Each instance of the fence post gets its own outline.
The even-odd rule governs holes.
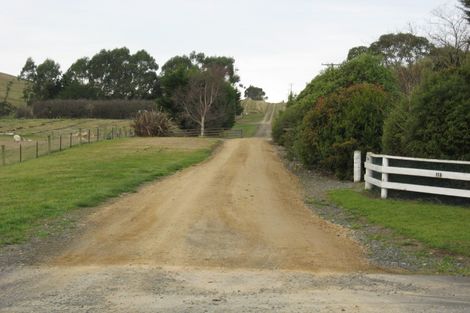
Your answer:
[[[5,145],[1,145],[2,162],[3,167],[4,166],[6,165],[5,150]]]
[[[62,134],[60,134],[59,137],[59,151],[62,151]]]
[[[354,182],[360,182],[361,180],[361,172],[362,168],[361,161],[361,151],[356,150],[355,152],[354,150],[354,167],[353,165],[354,171],[353,175],[354,177]]]
[[[82,142],[82,130],[83,129],[79,128],[79,143],[81,146]]]
[[[388,173],[384,173],[389,164],[389,162],[388,158],[384,157],[383,156],[382,167],[382,183],[384,183],[388,182]],[[382,199],[386,199],[388,193],[386,188],[382,187],[381,190],[381,197]]]
[[[89,128],[88,133],[88,144],[92,143],[91,142],[91,131]]]
[[[51,152],[51,135],[48,135],[48,154],[52,153]]]
[[[21,164],[22,161],[22,145],[20,142],[19,147],[19,160]]]
[[[111,138],[112,139],[114,139],[114,127],[112,127]]]
[[[96,132],[96,139],[97,143],[99,140],[100,132],[99,131],[99,127],[97,127]]]
[[[371,185],[368,181],[367,183],[367,178],[371,177],[371,171],[369,168],[368,170],[366,166],[364,179],[365,183],[365,189],[367,190],[371,190],[372,188],[372,183]],[[366,159],[365,164],[369,163],[370,164],[372,163],[372,159],[371,154],[372,153],[368,152],[366,154]]]
[[[37,140],[36,142],[36,158],[40,157],[39,156],[39,144]]]
[[[72,146],[72,141],[73,139],[72,138],[73,134],[71,133],[70,132],[69,143],[69,148],[73,147]]]

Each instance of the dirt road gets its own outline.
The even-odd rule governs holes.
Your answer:
[[[265,115],[263,119],[260,123],[257,131],[255,135],[255,137],[261,137],[270,138],[271,136],[271,126],[274,116],[276,113],[279,105],[277,104],[269,104],[268,103],[267,108]]]
[[[369,269],[359,246],[348,238],[344,230],[315,216],[304,205],[297,181],[283,166],[270,144],[264,139],[242,139],[227,141],[218,153],[208,162],[146,187],[139,192],[105,206],[90,218],[87,224],[92,225],[87,233],[77,239],[63,255],[52,261],[57,265],[145,264],[180,266],[203,266],[231,268],[307,270],[320,272],[343,271],[357,271]]]
[[[141,188],[137,193],[121,197],[98,208],[84,222],[87,230],[75,238],[65,250],[37,265],[0,268],[0,312],[344,312],[466,312],[470,305],[470,282],[468,278],[406,276],[384,274],[369,265],[360,246],[349,238],[346,230],[322,220],[306,208],[297,179],[285,169],[271,144],[263,138],[227,140],[211,160]]]

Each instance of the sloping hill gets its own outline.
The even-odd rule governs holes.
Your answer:
[[[254,100],[248,98],[246,99],[241,100],[241,104],[244,109],[244,112],[249,114],[254,113],[265,113],[267,108],[268,103],[264,101],[260,101]]]
[[[23,91],[26,85],[26,81],[18,80],[15,76],[3,73],[0,72],[0,100],[4,99],[6,92],[8,83],[11,81],[13,82],[11,87],[7,101],[13,105],[17,107],[25,104],[23,98]]]

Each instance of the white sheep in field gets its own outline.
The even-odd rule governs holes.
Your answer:
[[[17,143],[21,142],[21,138],[22,140],[21,136],[16,134],[16,135],[13,136],[14,141]]]

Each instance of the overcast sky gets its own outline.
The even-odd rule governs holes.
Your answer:
[[[264,88],[271,101],[285,100],[290,84],[297,93],[322,69],[322,63],[340,62],[345,59],[349,48],[359,45],[368,45],[384,33],[407,30],[410,22],[417,25],[424,24],[433,9],[444,4],[456,5],[458,1],[440,0],[349,0],[281,0],[124,0],[76,0],[72,1],[54,0],[0,0],[0,72],[17,75],[30,55],[38,64],[46,58],[51,58],[60,63],[64,72],[75,59],[84,56],[91,56],[103,48],[109,49],[125,46],[133,52],[143,48],[153,55],[161,67],[173,55],[189,54],[193,50],[211,55],[223,55],[235,57],[243,85],[251,84]]]

